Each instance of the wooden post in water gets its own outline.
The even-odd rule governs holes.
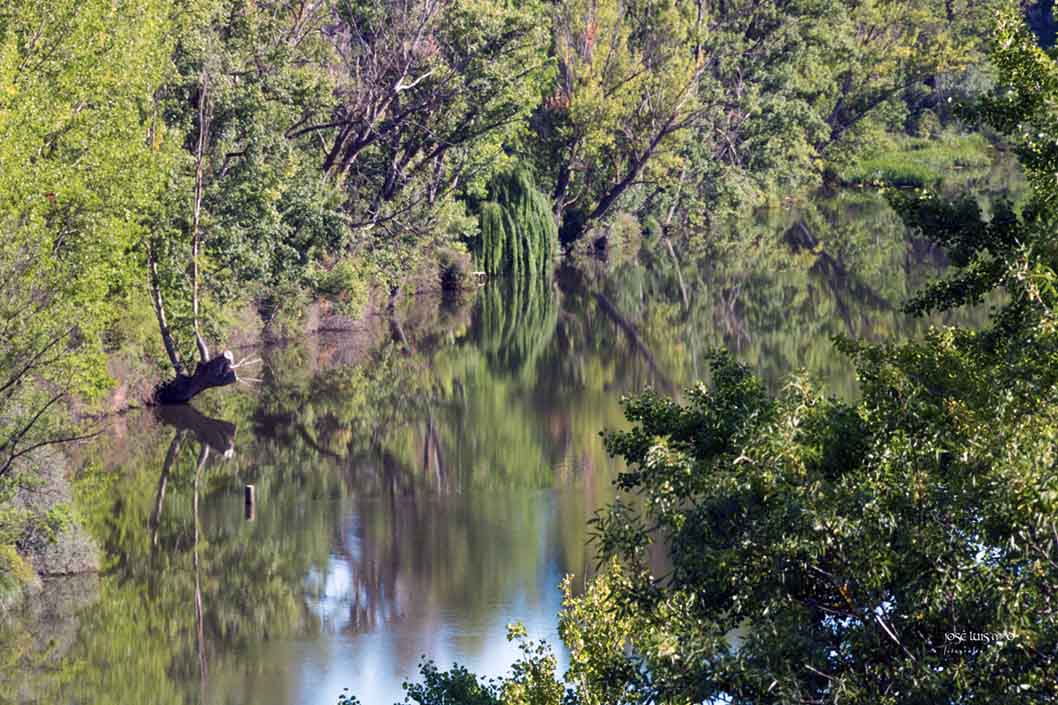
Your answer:
[[[245,519],[251,521],[255,519],[255,486],[252,484],[247,484],[244,489],[245,511]]]

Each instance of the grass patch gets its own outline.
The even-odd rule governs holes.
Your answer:
[[[841,170],[838,176],[844,184],[853,185],[908,187],[932,187],[948,180],[965,178],[970,174],[987,169],[992,165],[994,158],[993,149],[986,137],[977,133],[964,135],[951,133],[945,133],[935,138],[904,138],[890,147],[875,152]]]

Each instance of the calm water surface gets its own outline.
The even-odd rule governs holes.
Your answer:
[[[804,368],[837,395],[856,395],[850,365],[832,351],[831,335],[907,335],[925,329],[895,308],[940,263],[935,251],[909,239],[882,202],[860,196],[807,219],[791,217],[742,262],[717,257],[679,264],[647,242],[639,253],[615,252],[607,266],[561,271],[553,284],[519,288],[493,284],[461,303],[422,299],[358,335],[330,334],[265,350],[261,385],[208,393],[191,408],[120,418],[108,438],[77,457],[79,510],[104,559],[100,577],[54,578],[4,634],[24,658],[6,666],[4,698],[17,702],[331,705],[346,687],[368,705],[397,702],[423,655],[445,667],[456,661],[483,675],[501,675],[517,654],[505,637],[507,624],[520,619],[534,638],[550,641],[566,663],[555,625],[564,574],[581,583],[592,568],[585,521],[608,498],[618,465],[606,457],[598,431],[623,426],[619,396],[651,387],[673,394],[707,374],[709,350],[726,346],[777,387],[785,374]],[[255,519],[244,517],[243,486],[256,485]]]

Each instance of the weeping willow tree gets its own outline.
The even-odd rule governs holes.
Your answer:
[[[490,187],[492,199],[481,206],[481,248],[480,257],[483,269],[490,276],[512,275],[516,278],[528,277],[533,278],[550,273],[550,267],[558,237],[557,228],[548,198],[537,189],[531,174],[525,168],[517,168],[508,173],[497,175]]]

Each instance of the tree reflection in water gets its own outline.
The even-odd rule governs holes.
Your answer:
[[[505,621],[522,618],[541,636],[553,637],[560,575],[591,570],[585,521],[608,498],[616,465],[605,455],[597,432],[624,425],[618,396],[650,386],[676,392],[703,374],[705,356],[715,347],[728,347],[773,385],[802,367],[845,397],[857,394],[849,366],[834,352],[830,338],[843,333],[867,338],[915,333],[925,324],[902,317],[896,306],[939,264],[874,196],[853,194],[742,225],[740,256],[725,254],[722,238],[696,257],[649,240],[622,261],[560,272],[556,284],[492,285],[462,306],[427,300],[357,337],[323,336],[265,350],[264,382],[256,393],[232,392],[202,398],[200,407],[173,407],[127,419],[130,431],[101,444],[80,475],[81,513],[107,556],[97,600],[80,614],[76,637],[48,669],[11,670],[36,696],[88,702],[332,703],[342,686],[355,687],[365,702],[386,702],[413,673],[419,654],[463,662],[479,673],[502,671],[513,656],[503,638]],[[242,488],[249,482],[257,487],[257,519],[244,521]]]

